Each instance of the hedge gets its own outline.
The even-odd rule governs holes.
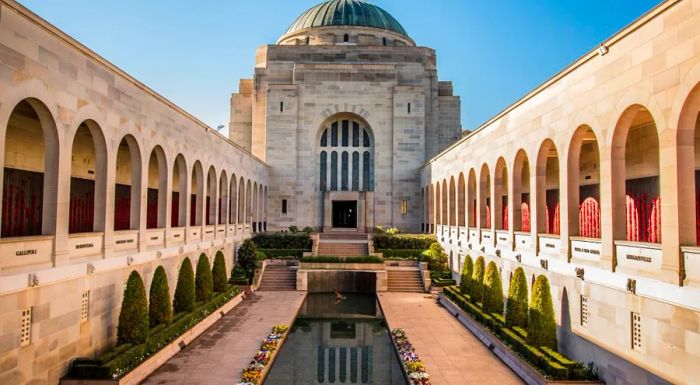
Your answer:
[[[294,259],[298,259],[302,257],[304,252],[309,251],[304,249],[258,249],[258,251],[265,255],[266,258],[273,259],[288,259],[286,258]]]
[[[474,302],[483,302],[483,282],[485,271],[485,259],[481,256],[477,258],[474,267],[474,271],[472,277],[472,289],[470,294]]]
[[[555,323],[553,304],[548,279],[543,275],[539,275],[536,279],[533,289],[528,316],[528,343],[535,346],[546,346],[557,351],[556,321]]]
[[[375,249],[398,249],[425,250],[429,248],[431,244],[437,241],[436,237],[433,235],[419,234],[397,234],[393,235],[383,234],[378,235],[374,235],[373,241]]]
[[[307,251],[311,251],[313,242],[308,234],[304,233],[263,233],[254,235],[251,239],[257,248],[262,249],[298,249]]]
[[[384,259],[376,256],[348,256],[344,257],[338,256],[311,256],[309,257],[304,257],[299,261],[305,263],[360,263],[364,264],[369,263],[384,263]]]
[[[525,360],[534,366],[549,379],[560,380],[597,380],[597,371],[590,365],[587,370],[582,363],[567,358],[553,350],[546,347],[536,347],[528,343],[523,335],[525,332],[519,327],[510,328],[504,325],[505,320],[502,315],[494,314],[487,314],[480,308],[459,292],[458,287],[445,287],[443,294],[471,316],[478,322],[494,332],[494,335],[498,337]]]
[[[485,313],[493,313],[502,315],[504,306],[502,284],[499,271],[495,263],[493,262],[489,262],[486,271],[484,279],[483,308]]]
[[[176,313],[181,312],[189,312],[193,310],[195,306],[195,296],[194,273],[189,257],[186,257],[183,261],[179,271],[178,279],[174,296],[173,305],[174,310]]]
[[[162,266],[158,266],[155,272],[151,283],[149,297],[149,322],[150,328],[162,323],[167,324],[171,322],[172,316],[172,305],[170,299],[170,292],[167,277],[165,270]]]
[[[149,321],[148,308],[145,287],[140,275],[136,271],[132,271],[129,276],[124,290],[123,299],[119,317],[117,335],[119,344],[129,343],[133,343],[137,344],[145,342],[148,335],[149,325]]]
[[[213,288],[214,293],[220,293],[225,291],[228,285],[227,282],[226,266],[223,252],[219,251],[216,252],[212,270]]]
[[[385,259],[394,260],[420,260],[421,257],[424,250],[418,249],[378,249],[374,248],[377,253],[382,253]]]
[[[213,293],[213,283],[212,272],[208,257],[203,252],[198,259],[195,281],[195,298],[197,302],[205,302],[211,300]]]
[[[240,290],[235,286],[229,286],[225,292],[218,295],[209,302],[201,305],[193,311],[177,316],[170,325],[161,325],[150,330],[150,334],[146,342],[137,345],[131,344],[120,345],[96,359],[79,358],[73,361],[68,375],[72,378],[111,378],[118,377],[126,373],[157,352],[219,308],[238,294]]]
[[[506,306],[506,324],[510,327],[516,326],[527,327],[528,313],[528,286],[524,271],[521,266],[515,270],[510,282],[508,294],[508,300]]]

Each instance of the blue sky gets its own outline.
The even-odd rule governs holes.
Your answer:
[[[19,0],[24,5],[167,98],[213,127],[228,124],[230,93],[237,91],[238,79],[252,77],[255,49],[261,45],[275,42],[297,16],[321,0],[209,0],[205,1],[161,0]],[[500,0],[485,1],[444,0],[372,0],[393,14],[418,44],[437,49],[439,79],[453,81],[456,92],[462,99],[462,122],[465,129],[475,128],[657,4],[659,0]]]

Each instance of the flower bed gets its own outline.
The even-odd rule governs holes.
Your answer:
[[[140,365],[166,347],[172,342],[196,326],[210,315],[233,299],[240,291],[237,286],[230,286],[225,292],[218,295],[208,302],[200,305],[191,312],[176,315],[170,324],[161,324],[151,329],[145,343],[134,345],[129,343],[120,345],[95,359],[79,358],[73,361],[67,377],[73,379],[118,379]]]
[[[455,306],[460,308],[475,321],[491,331],[493,335],[512,351],[516,353],[521,359],[534,368],[547,380],[588,381],[598,381],[597,372],[591,363],[587,366],[580,362],[572,360],[549,348],[532,346],[527,343],[527,333],[524,329],[517,327],[510,328],[506,326],[504,317],[499,314],[486,314],[478,303],[473,303],[468,295],[462,294],[457,286],[451,286],[444,289],[443,296],[450,300]]]
[[[393,341],[399,355],[401,362],[401,364],[409,378],[412,385],[431,385],[429,375],[426,371],[423,363],[422,363],[408,339],[404,330],[398,328],[391,331]]]
[[[242,371],[241,378],[241,381],[235,385],[256,385],[261,384],[264,378],[267,373],[267,369],[274,356],[275,353],[279,347],[280,343],[286,336],[288,329],[287,325],[277,325],[273,327],[272,331],[262,343],[260,349],[253,358],[247,368]]]

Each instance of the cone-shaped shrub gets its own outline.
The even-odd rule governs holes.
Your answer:
[[[143,281],[140,276],[136,271],[132,271],[125,286],[122,304],[120,312],[117,334],[119,344],[129,343],[136,344],[140,344],[145,342],[147,338],[149,329],[148,308],[145,287]]]
[[[528,314],[528,287],[524,271],[520,266],[515,271],[510,283],[508,295],[508,301],[506,307],[506,325],[510,327],[517,326],[524,328],[527,328]]]
[[[540,275],[536,279],[533,289],[529,310],[528,327],[528,343],[534,346],[546,346],[557,351],[556,323],[555,323],[552,299],[548,280],[544,275]]]
[[[155,271],[150,287],[149,302],[149,323],[151,328],[161,323],[170,323],[172,316],[172,308],[169,295],[170,295],[167,277],[165,270],[161,265]]]
[[[460,283],[460,291],[464,294],[470,294],[472,284],[473,264],[471,257],[468,254],[465,259],[464,264],[462,268]]]
[[[499,271],[495,263],[490,261],[487,266],[484,278],[484,287],[483,310],[487,313],[492,313],[503,314],[503,309],[504,305],[502,283]]]
[[[473,302],[483,302],[483,281],[485,270],[485,259],[481,256],[477,258],[477,259],[474,265],[474,270],[472,276],[471,287],[472,285],[470,294]]]
[[[220,251],[218,251],[215,256],[212,270],[213,284],[213,288],[214,292],[219,293],[224,292],[227,288],[227,279],[225,262],[224,258],[224,254]]]
[[[182,312],[189,312],[195,309],[195,296],[194,273],[190,260],[187,256],[183,261],[179,271],[178,279],[174,297],[173,305],[175,313]]]
[[[196,301],[208,302],[212,298],[213,288],[213,283],[212,272],[208,257],[203,252],[198,260],[195,279],[195,285]]]

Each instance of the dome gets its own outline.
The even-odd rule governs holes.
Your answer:
[[[398,21],[390,14],[381,8],[372,4],[358,0],[331,0],[317,5],[305,12],[294,21],[284,35],[289,35],[304,29],[318,27],[341,26],[354,26],[376,28],[391,31],[399,34],[408,37],[407,33]]]

